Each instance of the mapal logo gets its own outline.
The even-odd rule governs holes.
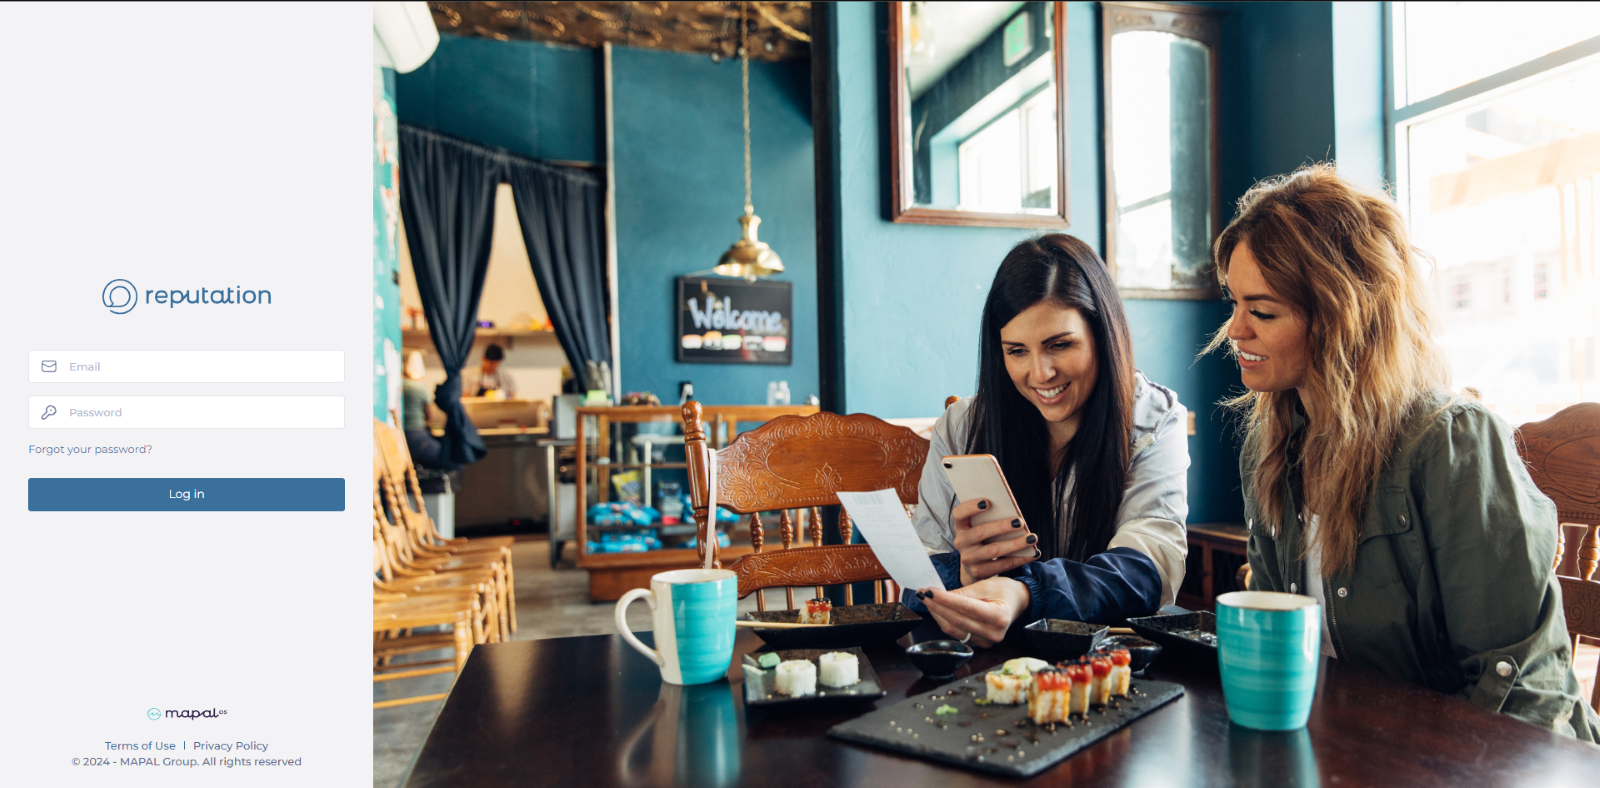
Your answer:
[[[163,719],[186,719],[191,720],[215,718],[229,714],[227,710],[211,709],[164,709],[153,707],[145,711],[145,716],[152,721]]]
[[[102,304],[114,314],[125,314],[133,310],[138,302],[138,290],[132,283],[124,279],[113,279],[103,288],[102,299]]]

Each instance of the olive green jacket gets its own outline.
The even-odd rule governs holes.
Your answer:
[[[1552,571],[1557,530],[1555,506],[1535,486],[1514,448],[1511,429],[1483,406],[1438,393],[1425,398],[1410,418],[1392,458],[1379,477],[1361,522],[1357,556],[1353,569],[1323,578],[1328,605],[1325,616],[1337,657],[1585,741],[1600,742],[1600,720],[1582,699],[1572,665],[1572,642],[1566,629],[1560,587]],[[1301,512],[1292,483],[1283,508],[1286,521],[1273,526],[1262,520],[1254,488],[1254,448],[1248,442],[1241,463],[1252,590],[1305,592]],[[1303,417],[1295,417],[1296,433],[1305,427]]]

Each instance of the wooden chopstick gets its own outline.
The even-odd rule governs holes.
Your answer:
[[[739,620],[735,623],[739,627],[754,628],[777,629],[789,629],[831,626],[826,624],[792,623],[764,622],[756,621]]]
[[[1120,627],[1110,627],[1107,634],[1116,635],[1127,635],[1136,634],[1132,628]]]

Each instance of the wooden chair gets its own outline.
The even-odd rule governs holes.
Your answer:
[[[1563,603],[1569,634],[1573,637],[1574,669],[1584,668],[1579,674],[1580,680],[1593,683],[1588,702],[1600,712],[1600,660],[1596,660],[1595,647],[1582,644],[1583,639],[1600,639],[1600,582],[1562,576],[1557,577],[1562,587]]]
[[[1538,488],[1556,504],[1559,526],[1554,567],[1562,588],[1567,627],[1573,638],[1573,660],[1581,681],[1592,684],[1589,702],[1600,711],[1600,668],[1594,667],[1600,657],[1600,583],[1593,581],[1600,558],[1600,403],[1583,403],[1563,409],[1546,420],[1524,424],[1517,432],[1518,450]]]
[[[403,437],[396,429],[374,419],[375,505],[388,511],[387,519],[404,528],[406,539],[404,545],[396,544],[395,549],[408,556],[402,563],[415,564],[451,557],[484,564],[489,560],[498,560],[502,576],[499,602],[493,607],[503,620],[502,630],[507,640],[517,627],[515,609],[515,583],[510,548],[514,541],[512,537],[466,538],[447,539],[438,533],[422,502],[420,486]],[[462,569],[458,563],[448,569]]]
[[[408,530],[391,519],[392,507],[383,494],[384,475],[375,459],[373,504],[375,525],[387,556],[387,576],[382,579],[391,582],[403,582],[440,575],[477,574],[485,571],[491,576],[494,602],[483,606],[486,611],[495,615],[498,632],[508,639],[513,630],[511,622],[513,614],[510,601],[513,579],[510,574],[510,557],[508,549],[446,553],[431,551],[426,546],[414,543]]]
[[[483,619],[477,595],[468,590],[460,589],[439,594],[415,597],[375,590],[373,620],[374,656],[374,683],[393,681],[451,672],[459,674],[474,644],[485,641],[478,623]],[[392,656],[450,648],[454,651],[453,658],[395,664],[391,662]],[[431,694],[373,702],[374,709],[439,700],[445,694]],[[382,547],[375,538],[373,557],[373,574],[381,572],[386,559]],[[444,632],[417,634],[411,630],[436,626],[443,627]]]
[[[1555,502],[1562,535],[1557,543],[1556,574],[1590,580],[1600,562],[1600,403],[1581,403],[1564,409],[1545,420],[1525,424],[1517,430],[1518,448],[1532,478],[1541,491]]]
[[[822,506],[838,504],[837,492],[894,489],[903,504],[912,506],[930,443],[910,430],[864,414],[841,416],[825,412],[807,416],[781,416],[739,436],[727,448],[717,452],[717,506],[748,516],[753,552],[730,567],[738,576],[739,597],[770,588],[785,587],[788,609],[795,609],[794,587],[816,587],[818,597],[824,585],[874,581],[874,601],[896,601],[899,591],[867,545],[851,543],[853,527],[841,509],[839,527],[844,544],[823,546]],[[698,526],[698,543],[702,565],[709,549],[713,566],[722,566],[716,558],[715,526],[708,508],[708,470],[714,454],[708,446],[699,402],[688,402],[682,408],[691,499]],[[760,512],[778,512],[781,551],[767,551]],[[797,525],[809,525],[810,546],[798,545]],[[766,610],[765,593],[758,593],[757,608]],[[845,586],[845,604],[853,604],[852,588]],[[804,512],[806,517],[791,516],[792,511]]]

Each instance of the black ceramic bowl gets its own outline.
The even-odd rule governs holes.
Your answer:
[[[914,665],[928,678],[949,678],[974,655],[973,650],[967,645],[955,640],[936,640],[918,643],[905,650]]]
[[[1094,649],[1107,634],[1108,626],[1056,619],[1042,619],[1026,625],[1025,629],[1028,641],[1033,650],[1055,657],[1064,658],[1075,658],[1083,655]]]
[[[1150,665],[1162,649],[1161,645],[1152,641],[1133,635],[1115,635],[1107,638],[1100,643],[1100,647],[1109,649],[1118,648],[1128,649],[1131,659],[1130,670],[1136,674]]]
[[[1169,666],[1172,659],[1209,665],[1217,665],[1216,621],[1215,615],[1208,611],[1132,618],[1127,620],[1128,625],[1139,635],[1161,644],[1169,653]]]

